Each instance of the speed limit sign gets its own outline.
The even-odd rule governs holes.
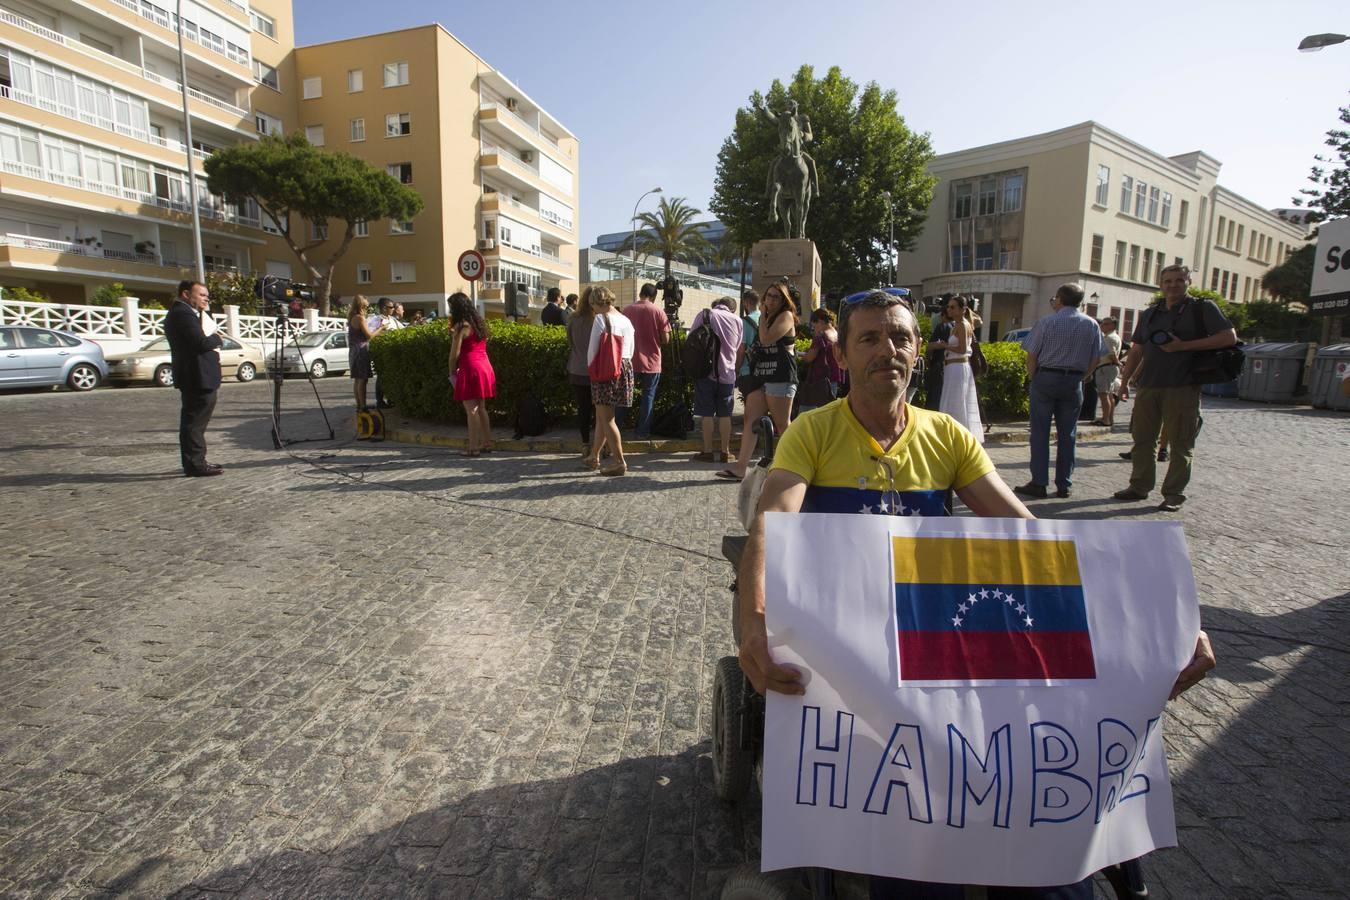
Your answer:
[[[459,274],[465,279],[472,282],[483,277],[485,266],[484,258],[477,250],[471,249],[463,252],[458,258],[457,267]]]

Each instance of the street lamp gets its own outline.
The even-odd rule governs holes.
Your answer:
[[[894,244],[894,209],[892,201],[892,195],[890,191],[883,191],[882,194],[886,201],[888,214],[888,236],[887,251],[890,273],[888,286],[895,286],[895,267]]]
[[[1297,49],[1303,52],[1317,52],[1325,47],[1335,45],[1350,40],[1350,35],[1326,33],[1307,36],[1301,40]]]
[[[189,200],[191,208],[191,216],[194,247],[194,258],[198,281],[205,284],[204,260],[200,226],[200,217],[196,182],[195,178],[190,116],[189,97],[184,46],[184,32],[182,16],[182,0],[178,0],[177,5],[175,26],[177,31],[177,37],[183,111],[183,123]]]
[[[636,238],[636,214],[638,208],[645,197],[651,194],[658,194],[663,192],[659,186],[647,191],[639,197],[635,205],[630,222],[631,231],[630,236],[633,264],[634,283],[635,295],[638,290],[638,272]]]

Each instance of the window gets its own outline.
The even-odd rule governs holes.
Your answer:
[[[205,271],[222,273],[235,271],[237,268],[236,259],[232,256],[215,256],[208,254],[203,254],[203,260]]]
[[[1210,290],[1217,291],[1219,286],[1219,276],[1220,270],[1215,266],[1212,271]]]
[[[1148,206],[1148,218],[1149,222],[1157,222],[1158,218],[1160,194],[1160,189],[1155,186],[1150,188]]]
[[[349,139],[352,142],[361,142],[366,140],[364,118],[356,118],[350,120]]]
[[[354,237],[361,238],[368,237],[369,233],[368,224],[364,219],[354,221]]]
[[[321,241],[328,239],[328,226],[326,222],[322,224],[315,222],[311,222],[310,234],[311,240]]]
[[[1228,296],[1229,290],[1229,272],[1225,269],[1221,274],[1221,282],[1220,293],[1226,297]]]
[[[353,69],[347,71],[347,88],[348,92],[359,92],[363,91],[363,69]]]
[[[1134,309],[1126,309],[1123,321],[1124,326],[1123,333],[1127,335],[1133,335],[1135,323],[1135,317],[1136,313]]]
[[[1095,199],[1095,203],[1100,206],[1106,206],[1109,198],[1110,168],[1104,165],[1097,166],[1097,182]]]
[[[1113,273],[1116,278],[1123,278],[1125,270],[1126,248],[1125,242],[1117,240],[1113,268]]]
[[[1160,284],[1162,271],[1165,261],[1164,251],[1158,250],[1155,257],[1156,261],[1153,279],[1153,284]]]
[[[279,235],[282,233],[280,228],[274,219],[269,214],[263,213],[261,216],[261,227],[264,232],[275,235]]]
[[[390,234],[398,235],[401,234],[410,234],[414,232],[412,220],[391,220],[390,227]]]
[[[495,238],[495,229],[496,219],[485,219],[483,223],[483,239],[491,239]]]
[[[953,191],[954,200],[953,205],[953,219],[959,219],[970,218],[972,213],[973,185],[969,183],[955,185]]]
[[[1099,273],[1102,271],[1102,262],[1104,247],[1104,236],[1095,234],[1092,237],[1090,259],[1090,272]]]
[[[387,165],[387,173],[398,180],[403,184],[411,184],[413,180],[413,172],[412,163],[408,162],[401,162]]]
[[[254,9],[250,8],[249,12],[252,23],[253,30],[275,40],[276,36],[276,27],[274,19]]]
[[[303,99],[314,99],[322,97],[322,82],[321,77],[314,76],[303,79],[302,86],[302,91]]]
[[[1144,249],[1143,253],[1142,280],[1148,281],[1153,267],[1153,251],[1150,249]]]
[[[1237,231],[1236,241],[1232,245],[1232,249],[1240,253],[1242,248],[1245,226],[1239,224]]]
[[[998,268],[1004,270],[1020,268],[1020,243],[1018,239],[1005,238],[1000,241],[999,259]]]
[[[993,215],[996,210],[996,182],[994,178],[982,179],[979,186],[978,203],[978,216]]]
[[[1128,278],[1132,281],[1137,281],[1138,277],[1140,250],[1139,245],[1130,245],[1130,249]]]
[[[408,135],[411,131],[410,120],[410,114],[406,113],[398,113],[386,115],[386,137],[395,137]]]
[[[976,244],[975,253],[975,264],[974,266],[976,270],[989,270],[993,268],[993,242],[990,242]]]
[[[1251,279],[1249,276],[1244,278],[1243,283],[1243,294],[1242,299],[1244,303],[1250,300]]]
[[[324,125],[310,125],[305,128],[306,137],[310,144],[317,147],[323,147],[325,142],[324,129]]]
[[[275,135],[280,136],[283,131],[282,123],[280,119],[261,112],[255,112],[255,123],[258,133],[268,135]]]
[[[264,63],[260,60],[254,59],[254,75],[257,82],[276,90],[280,90],[279,83],[279,77],[276,69]]]
[[[373,272],[370,264],[364,263],[358,263],[356,267],[356,280],[358,284],[371,284],[373,280]]]
[[[415,262],[411,261],[393,261],[391,264],[391,280],[395,282],[412,282],[416,281],[416,271]]]
[[[952,271],[957,272],[970,270],[970,248],[966,245],[952,247]]]
[[[1001,212],[1014,212],[1022,209],[1023,191],[1026,177],[1021,173],[1003,176],[1002,203]]]
[[[1136,183],[1135,208],[1134,213],[1135,217],[1141,219],[1145,218],[1145,210],[1147,199],[1148,185],[1144,182],[1140,181]]]
[[[1186,233],[1189,205],[1188,201],[1184,200],[1180,202],[1177,232],[1182,235]]]
[[[1099,307],[1097,303],[1085,303],[1085,313],[1090,317],[1096,319],[1099,314]]]
[[[407,62],[384,63],[383,70],[383,86],[387,88],[396,86],[407,85],[409,81],[409,68]]]
[[[1160,225],[1165,228],[1169,227],[1172,202],[1172,195],[1169,191],[1162,194],[1162,201]]]
[[[1234,235],[1235,226],[1236,224],[1234,220],[1229,220],[1228,225],[1226,245],[1225,246],[1231,249],[1235,246]]]
[[[1120,212],[1128,214],[1130,212],[1133,189],[1133,179],[1129,176],[1123,176],[1122,181],[1120,208]]]
[[[1219,216],[1218,220],[1218,224],[1216,232],[1216,245],[1221,246],[1224,244],[1226,229],[1226,218],[1223,216]]]

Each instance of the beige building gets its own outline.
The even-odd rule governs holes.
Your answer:
[[[204,260],[208,270],[268,273],[308,279],[274,227],[252,204],[234,205],[206,192],[200,165],[215,149],[298,128],[327,149],[348,151],[394,174],[421,194],[427,207],[413,222],[366,222],[334,274],[334,293],[395,296],[411,304],[432,307],[466,285],[454,269],[460,251],[480,246],[488,261],[484,298],[500,298],[502,281],[525,282],[537,298],[552,284],[572,289],[577,282],[578,143],[566,129],[439,25],[296,49],[289,1],[182,0],[194,164],[199,187]],[[6,0],[0,11],[0,286],[31,288],[64,302],[80,302],[103,284],[118,280],[142,298],[163,298],[194,269],[177,39],[171,11],[148,0]]]
[[[899,255],[899,281],[928,297],[957,291],[980,297],[986,340],[1029,325],[1050,312],[1049,299],[1060,282],[1078,281],[1088,295],[1085,311],[1096,317],[1116,314],[1127,334],[1154,293],[1162,266],[1179,262],[1192,268],[1194,284],[1216,290],[1231,300],[1245,302],[1265,297],[1260,276],[1307,240],[1305,231],[1218,184],[1220,162],[1201,152],[1165,157],[1091,121],[1061,130],[938,156],[929,168],[939,178],[926,226],[913,251]]]

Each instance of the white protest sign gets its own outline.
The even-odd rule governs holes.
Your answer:
[[[1200,625],[1193,578],[1180,524],[1169,522],[1127,523],[783,514],[766,516],[766,608],[770,647],[776,660],[805,671],[805,696],[769,695],[764,731],[763,869],[812,866],[945,883],[1028,886],[1071,884],[1104,867],[1176,843],[1172,799],[1160,729],[1162,710],[1177,675],[1191,658]]]
[[[1322,223],[1319,228],[1310,294],[1308,301],[1309,313],[1316,315],[1341,315],[1350,310],[1350,218],[1342,218]]]

